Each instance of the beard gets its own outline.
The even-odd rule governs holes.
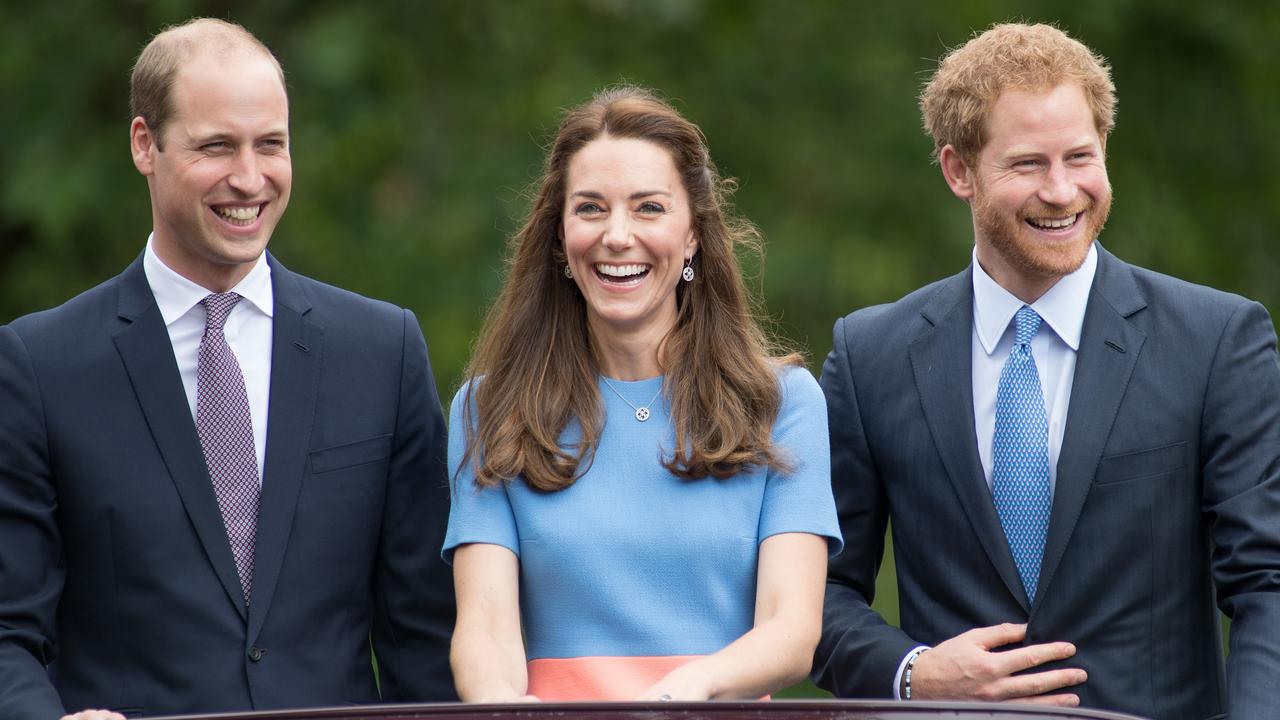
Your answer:
[[[1091,246],[1100,234],[1110,213],[1112,198],[1109,188],[1105,196],[1098,198],[1083,196],[1079,202],[1067,207],[1055,206],[1036,201],[1029,203],[1013,215],[993,205],[979,181],[973,203],[973,215],[978,236],[985,238],[1001,258],[1012,268],[1029,277],[1060,278],[1077,270],[1083,263]],[[1080,213],[1085,226],[1078,240],[1061,243],[1047,243],[1034,235],[1034,230],[1028,226],[1027,218],[1063,217]]]

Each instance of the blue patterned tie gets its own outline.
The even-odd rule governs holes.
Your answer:
[[[997,390],[993,444],[993,500],[1028,599],[1034,602],[1050,515],[1050,483],[1046,411],[1039,378],[1030,344],[1041,324],[1041,317],[1025,304],[1015,315],[1015,343],[1001,373]]]

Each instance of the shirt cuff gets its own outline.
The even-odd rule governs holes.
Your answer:
[[[902,677],[908,662],[930,647],[921,645],[914,648],[904,656],[898,667],[894,677],[892,695],[895,700],[902,700],[901,693],[901,689]]]

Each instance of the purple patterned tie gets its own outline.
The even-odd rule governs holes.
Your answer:
[[[223,326],[231,310],[243,298],[235,292],[209,294],[202,302],[207,312],[205,331],[198,352],[196,425],[208,469],[234,557],[247,606],[251,592],[260,486],[248,399],[242,372],[235,356],[225,339]]]

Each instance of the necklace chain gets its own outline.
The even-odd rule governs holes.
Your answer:
[[[651,415],[649,407],[657,400],[662,391],[661,382],[659,385],[659,389],[649,401],[643,405],[637,406],[629,400],[612,385],[608,378],[601,375],[601,378],[610,389],[616,395],[634,410],[634,415],[637,421],[644,422],[648,420]]]

